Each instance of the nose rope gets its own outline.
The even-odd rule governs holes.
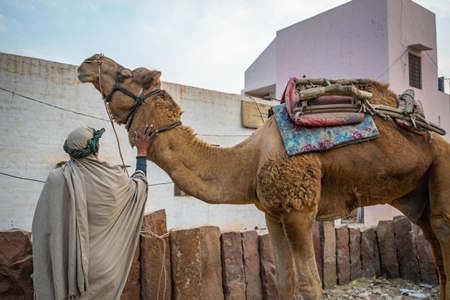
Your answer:
[[[104,97],[103,96],[102,86],[101,77],[101,66],[103,62],[103,54],[100,54],[100,56],[97,60],[98,68],[99,86],[101,95],[102,95],[102,99],[107,113],[116,138],[119,153],[122,163],[122,167],[124,171],[127,175],[129,178],[129,174],[124,161],[120,145],[120,143],[111,115]]]

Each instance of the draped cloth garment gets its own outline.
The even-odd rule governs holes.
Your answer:
[[[146,175],[141,171],[136,172],[129,178],[121,168],[99,160],[93,154],[81,159],[71,159],[62,168],[51,171],[41,193],[36,209],[32,226],[34,273],[34,286],[37,299],[119,299],[127,278],[138,241],[148,190]],[[68,136],[68,144],[70,148],[86,146],[85,140],[92,138],[92,128],[86,127],[73,137]],[[81,140],[80,146],[75,145]]]

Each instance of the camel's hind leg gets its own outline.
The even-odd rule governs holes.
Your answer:
[[[433,231],[430,220],[430,208],[428,204],[425,209],[421,218],[421,228],[423,232],[425,237],[430,244],[435,264],[437,270],[439,275],[439,279],[441,283],[446,283],[446,277],[441,248],[440,244],[436,236]],[[445,291],[445,286],[442,284],[440,285],[441,290]],[[441,292],[441,299],[444,299],[445,294]]]
[[[269,228],[269,234],[272,231],[271,235],[277,263],[277,272],[281,273],[278,278],[280,283],[279,291],[281,299],[291,299],[295,289],[295,280],[298,289],[305,300],[308,299],[321,299],[321,281],[318,273],[314,250],[312,234],[312,229],[315,212],[311,212],[308,208],[301,211],[292,210],[283,214],[280,218],[266,217]],[[294,261],[298,275],[297,277],[291,266]],[[284,289],[290,291],[281,295]]]
[[[430,207],[430,226],[435,239],[440,247],[440,252],[438,246],[432,244],[435,261],[438,268],[440,283],[440,299],[450,299],[450,162],[447,157],[441,156],[440,159],[434,162],[429,177]],[[439,258],[439,252],[443,255]]]

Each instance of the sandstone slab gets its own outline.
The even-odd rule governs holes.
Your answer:
[[[225,299],[246,300],[246,290],[243,255],[242,242],[242,237],[240,232],[232,231],[230,232],[223,232],[221,236],[221,244],[222,252],[221,250],[222,262],[222,275]]]
[[[274,256],[269,234],[265,234],[260,236],[259,240],[259,244],[261,261],[261,275],[262,289],[263,299],[268,300],[278,300],[279,296],[278,291],[276,285],[276,269]]]
[[[160,210],[144,215],[144,218],[141,232],[140,243],[141,299],[170,300],[172,293],[172,288],[169,237],[167,233],[166,216],[165,210]]]
[[[262,291],[262,287],[260,273],[260,265],[259,242],[259,236],[256,231],[252,230],[253,231],[246,231],[242,232],[242,245],[243,253],[244,269],[246,289],[246,299],[263,300]]]
[[[11,230],[0,231],[0,299],[22,299],[29,300],[34,299],[33,278],[32,280],[33,266],[32,248],[31,237],[31,233],[29,232],[18,229],[9,229]]]
[[[382,274],[377,274],[380,269],[379,264],[378,254],[377,256],[378,247],[376,239],[376,235],[375,230],[372,226],[367,228],[360,228],[361,238],[361,277],[372,278]]]
[[[203,226],[190,229],[174,230],[170,232],[171,263],[172,277],[172,299],[179,300],[189,299],[208,300],[212,299],[217,300],[224,299],[224,295],[222,283],[222,274],[220,238],[221,234],[220,229],[215,226]]]
[[[429,243],[425,238],[421,229],[419,231],[416,238],[416,246],[420,276],[420,282],[434,285],[438,285],[439,283],[437,272],[434,262],[432,254],[431,247]]]
[[[349,242],[350,264],[350,276],[351,280],[355,280],[359,278],[361,275],[361,258],[360,260],[361,252],[361,236],[360,229],[357,227],[349,227]]]
[[[340,226],[336,228],[336,248],[337,270],[337,281],[339,285],[344,285],[350,283],[350,264],[349,241],[349,235],[348,226]]]
[[[324,289],[332,288],[337,283],[336,270],[336,235],[333,221],[324,221],[326,222],[321,222],[319,227],[320,229],[321,249],[323,266],[323,277],[322,284]]]
[[[395,242],[395,238],[392,220],[387,220],[385,221],[379,221],[376,231],[378,244],[379,244],[380,260],[382,273],[389,278],[396,278],[400,277],[398,260],[396,247]]]
[[[417,283],[419,280],[419,268],[417,258],[417,254],[415,246],[414,239],[411,222],[404,216],[394,217],[393,223],[393,227],[395,235],[395,241],[396,247],[398,254],[400,275],[402,279],[411,280]]]

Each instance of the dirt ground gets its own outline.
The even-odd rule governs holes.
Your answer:
[[[384,300],[423,299],[439,299],[439,286],[424,284],[418,284],[402,279],[387,279],[379,278],[375,280],[364,279],[356,280],[347,285],[341,286],[337,285],[330,289],[323,290],[322,299],[351,299]]]

